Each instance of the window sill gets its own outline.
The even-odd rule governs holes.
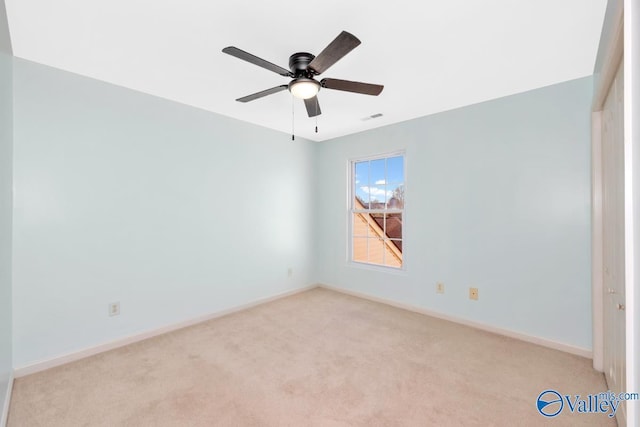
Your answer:
[[[359,262],[353,261],[348,261],[346,266],[350,267],[366,270],[397,275],[402,276],[406,276],[407,272],[405,266],[398,268],[379,265]]]

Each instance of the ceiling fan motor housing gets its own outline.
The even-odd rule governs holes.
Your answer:
[[[315,57],[313,54],[306,52],[298,52],[290,56],[289,61],[289,66],[292,72],[296,77],[300,77],[313,78],[314,72],[310,70],[307,71],[308,66]]]
[[[314,72],[307,67],[315,57],[313,54],[306,52],[298,52],[290,56],[289,61],[289,66],[294,76],[293,80],[289,83],[288,88],[291,93],[295,96],[302,99],[308,99],[316,95],[321,86],[319,82],[314,79]]]

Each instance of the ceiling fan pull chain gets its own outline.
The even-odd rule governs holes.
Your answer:
[[[318,133],[318,117],[316,114],[315,119],[316,122],[315,127],[315,133]]]

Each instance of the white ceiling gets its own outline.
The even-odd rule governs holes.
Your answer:
[[[288,69],[288,58],[293,52],[308,51],[316,55],[344,29],[357,36],[363,43],[321,76],[386,85],[379,97],[322,89],[318,96],[323,114],[318,118],[319,134],[314,133],[315,119],[308,118],[302,100],[295,100],[295,135],[320,141],[592,74],[607,0],[396,0],[392,1],[326,0],[317,3],[264,0],[208,1],[196,0],[5,0],[14,52],[16,56],[288,133],[292,125],[292,98],[287,90],[246,104],[235,102],[236,98],[289,82],[286,78],[220,52],[230,44]],[[368,120],[362,119],[380,112],[384,117]]]

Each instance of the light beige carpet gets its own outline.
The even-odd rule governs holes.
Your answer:
[[[583,395],[607,391],[603,376],[592,369],[590,360],[407,311],[322,289],[316,289],[16,380],[9,415],[8,426],[436,426],[461,426],[616,425],[605,414],[573,415],[566,409],[555,419],[545,419],[537,412],[535,404],[540,391],[551,388],[566,393]]]

